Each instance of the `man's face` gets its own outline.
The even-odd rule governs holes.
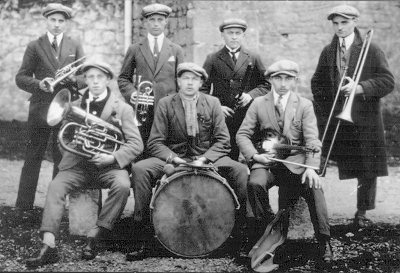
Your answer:
[[[297,78],[295,77],[284,74],[280,74],[272,77],[271,78],[271,83],[273,88],[278,95],[284,95],[290,91],[294,91],[296,86],[297,80]]]
[[[244,37],[244,33],[243,29],[239,28],[227,28],[229,29],[224,29],[221,35],[224,40],[226,45],[232,49],[235,49],[241,46]]]
[[[152,35],[154,36],[158,36],[164,32],[167,22],[168,22],[166,17],[158,14],[155,14],[145,19],[145,27],[148,32]]]
[[[350,18],[350,19],[337,15],[332,20],[333,29],[334,29],[336,35],[341,38],[344,38],[348,36],[352,33],[354,32],[354,28],[355,28],[357,24],[358,18]]]
[[[106,88],[109,84],[110,80],[109,76],[104,72],[103,71],[93,67],[87,70],[85,74],[85,82],[88,86],[89,90],[92,94],[92,95],[97,96],[101,94]]]
[[[64,32],[66,28],[67,24],[67,20],[65,18],[63,14],[59,13],[55,13],[50,15],[49,15],[46,20],[47,25],[47,29],[50,33],[54,35],[58,35]]]
[[[179,92],[188,97],[193,97],[197,94],[198,94],[199,90],[203,83],[201,77],[191,72],[187,71],[188,72],[183,72],[182,74],[177,80],[179,88]]]

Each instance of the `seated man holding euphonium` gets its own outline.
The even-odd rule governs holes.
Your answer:
[[[95,258],[97,254],[96,246],[98,239],[112,229],[114,224],[124,210],[130,191],[130,181],[128,172],[126,168],[143,150],[143,143],[138,129],[134,123],[133,109],[115,95],[108,86],[113,76],[113,72],[108,64],[100,62],[88,62],[81,67],[88,88],[84,90],[83,97],[70,105],[68,115],[74,116],[83,123],[75,129],[75,141],[62,145],[67,149],[64,153],[59,167],[60,171],[49,185],[40,231],[43,238],[43,246],[38,256],[27,260],[27,267],[36,267],[57,262],[60,258],[55,245],[55,238],[58,234],[66,199],[66,195],[81,188],[90,187],[109,188],[108,196],[103,205],[96,224],[87,234],[88,241],[82,252],[82,258],[87,260]],[[111,133],[109,137],[115,144],[112,151],[106,148],[113,145],[104,142],[104,149],[99,150],[94,147],[90,147],[89,143],[96,140],[88,135],[102,135],[105,127]],[[51,115],[56,114],[57,105],[50,105],[48,117],[48,124],[60,118]],[[68,97],[68,90],[62,90],[55,98],[52,103],[56,104],[64,97]],[[63,128],[73,123],[65,123]],[[64,136],[58,140],[63,143]],[[81,116],[76,116],[81,112],[85,113]],[[88,153],[82,153],[87,149]]]
[[[321,142],[318,138],[318,129],[312,102],[299,96],[296,91],[299,69],[298,65],[292,61],[282,60],[271,65],[267,70],[266,75],[270,80],[273,91],[264,96],[256,98],[250,107],[236,137],[240,150],[251,166],[251,170],[248,187],[250,203],[256,218],[260,221],[260,225],[267,227],[270,211],[268,199],[268,189],[275,185],[279,185],[279,210],[286,210],[297,202],[300,195],[304,197],[309,207],[311,218],[319,245],[320,256],[325,261],[329,261],[333,258],[330,243],[330,230],[325,199],[322,188],[322,182],[316,171],[319,167]],[[267,137],[273,138],[271,132],[275,132],[276,144],[272,145],[253,143],[259,134],[268,130]],[[282,218],[283,226],[282,236],[286,237],[289,224],[289,213],[284,213]],[[269,142],[275,142],[270,139],[265,139]],[[283,156],[286,148],[287,155]],[[286,138],[289,142],[283,143]],[[257,145],[262,149],[256,149]]]

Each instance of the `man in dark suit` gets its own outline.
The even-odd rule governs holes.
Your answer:
[[[313,107],[312,102],[295,94],[296,90],[299,68],[296,63],[288,60],[281,60],[271,65],[265,75],[270,78],[272,86],[272,92],[264,96],[256,98],[248,110],[245,118],[237,134],[237,142],[242,153],[251,166],[249,182],[249,197],[251,206],[260,226],[265,228],[271,219],[271,212],[269,204],[268,189],[275,185],[279,185],[279,210],[288,209],[296,203],[300,195],[304,197],[308,205],[316,236],[319,242],[320,254],[324,261],[332,261],[332,252],[330,244],[330,230],[325,199],[322,188],[322,182],[315,170],[319,168],[321,143],[318,137],[318,131],[317,122]],[[277,144],[288,144],[277,140],[280,136],[287,138],[292,145],[307,147],[316,153],[304,153],[295,149],[290,149],[286,158],[279,157],[285,152],[273,147]],[[283,223],[284,235],[286,237],[289,224],[289,214],[286,212]],[[252,141],[262,136],[262,149],[257,149],[260,145]],[[287,162],[277,162],[269,158],[283,159]],[[269,132],[276,132],[270,135],[266,134],[269,138],[264,139],[264,135]]]
[[[225,177],[237,195],[241,208],[239,212],[239,218],[244,219],[246,210],[247,186],[248,173],[245,165],[233,160],[228,156],[230,149],[229,133],[218,99],[200,92],[199,89],[203,82],[208,76],[203,68],[193,63],[181,63],[177,70],[179,93],[161,99],[156,109],[154,121],[147,147],[150,158],[135,163],[132,167],[132,180],[134,187],[134,191],[138,197],[138,208],[135,208],[134,220],[141,226],[145,226],[150,223],[149,208],[151,193],[151,188],[155,186],[156,181],[164,174],[163,168],[167,162],[175,164],[190,162],[200,165],[207,163],[213,163],[218,169],[221,175]],[[143,250],[129,252],[126,259],[133,260],[143,258]],[[137,236],[144,236],[143,233]]]
[[[138,128],[134,123],[133,108],[116,96],[108,86],[113,74],[109,65],[99,61],[85,63],[82,68],[88,88],[84,89],[83,98],[74,102],[72,107],[78,107],[84,109],[93,116],[98,117],[110,124],[120,129],[123,139],[119,149],[106,152],[92,151],[96,153],[89,159],[68,150],[64,152],[59,167],[60,171],[49,185],[40,230],[43,236],[43,245],[39,255],[34,258],[28,259],[26,263],[28,267],[36,267],[56,262],[60,259],[55,243],[55,238],[58,234],[63,213],[67,194],[85,187],[109,188],[108,195],[100,212],[96,225],[87,233],[87,243],[82,252],[82,258],[88,260],[95,258],[97,254],[96,244],[101,237],[107,235],[124,210],[130,191],[130,180],[127,168],[130,164],[143,151],[143,145]],[[83,146],[72,140],[68,145],[68,149],[81,152]],[[92,129],[97,129],[96,125],[102,126],[95,123]],[[107,145],[104,146],[107,151]]]
[[[328,20],[332,21],[335,34],[330,44],[325,47],[321,53],[317,67],[311,81],[311,85],[320,133],[324,132],[331,109],[337,92],[340,92],[334,112],[334,117],[342,111],[345,99],[351,92],[355,92],[351,115],[354,124],[346,121],[341,122],[337,136],[332,149],[332,159],[337,161],[340,179],[358,179],[357,196],[357,210],[354,220],[354,224],[362,226],[368,225],[370,221],[366,216],[366,211],[375,208],[377,177],[388,175],[385,146],[384,129],[380,103],[380,99],[394,90],[394,78],[389,69],[387,61],[383,52],[375,43],[371,43],[365,61],[359,80],[356,87],[353,75],[358,61],[363,43],[361,35],[357,27],[359,12],[356,8],[346,5],[341,5],[333,8],[328,15]],[[326,155],[333,137],[333,129],[336,128],[338,119],[333,118],[323,145],[323,155]],[[348,67],[344,83],[338,91],[340,81],[345,71],[345,67]]]
[[[56,140],[59,127],[50,127],[46,122],[46,118],[49,105],[56,93],[62,88],[68,88],[72,90],[78,90],[76,79],[71,80],[65,79],[62,84],[56,85],[53,92],[46,88],[45,81],[51,82],[55,77],[57,70],[79,59],[84,55],[82,47],[78,42],[64,34],[67,25],[67,21],[72,17],[72,10],[64,5],[52,3],[46,6],[42,13],[46,19],[47,29],[47,33],[36,40],[29,43],[24,55],[22,64],[16,76],[16,83],[19,88],[32,94],[30,101],[28,121],[28,139],[24,165],[22,169],[20,180],[16,207],[23,209],[30,209],[33,207],[41,164],[47,145],[50,136],[52,136],[52,155],[54,164],[53,173],[53,177],[58,173],[58,165],[61,159],[61,155]]]
[[[168,22],[168,18],[171,12],[171,8],[165,5],[155,3],[144,7],[142,10],[142,15],[144,19],[144,25],[148,33],[146,37],[129,47],[124,59],[120,74],[118,78],[118,85],[121,93],[127,102],[135,105],[136,98],[138,90],[138,77],[141,77],[141,81],[150,81],[153,85],[154,106],[148,108],[146,121],[139,127],[144,143],[146,143],[149,136],[153,120],[154,112],[155,107],[160,99],[166,96],[177,92],[176,77],[176,73],[177,65],[183,61],[183,52],[182,48],[165,37],[164,31]],[[137,121],[141,123],[139,116]]]
[[[206,93],[209,93],[218,98],[219,98],[229,131],[231,139],[231,151],[230,155],[232,159],[238,160],[239,154],[239,150],[237,146],[235,137],[238,129],[252,100],[257,97],[265,94],[270,91],[270,86],[264,77],[265,69],[258,54],[253,53],[243,47],[242,44],[247,27],[247,23],[241,19],[232,18],[224,20],[219,28],[222,37],[226,45],[220,50],[207,56],[206,60],[203,66],[210,78],[204,84],[201,90]],[[246,91],[242,89],[242,82],[246,80],[244,78],[247,67],[251,62],[252,72],[248,81],[249,84]]]

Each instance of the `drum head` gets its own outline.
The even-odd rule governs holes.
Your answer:
[[[154,202],[154,208],[152,212],[152,218],[156,236],[161,243],[171,252],[180,256],[187,257],[199,257],[207,255],[222,245],[228,238],[233,228],[235,220],[235,205],[234,200],[230,192],[224,184],[213,176],[209,175],[204,172],[199,172],[195,174],[185,172],[173,177],[171,175],[171,181],[163,186],[159,191]]]

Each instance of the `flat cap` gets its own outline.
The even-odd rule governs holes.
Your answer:
[[[237,18],[228,18],[230,19],[226,19],[220,24],[219,28],[220,32],[223,32],[224,29],[231,28],[240,28],[244,30],[242,31],[246,31],[247,27],[247,23],[245,20]]]
[[[47,17],[52,14],[56,13],[60,13],[64,15],[66,19],[70,19],[72,16],[72,9],[66,6],[59,3],[50,3],[43,9],[42,14],[45,17]]]
[[[162,4],[156,3],[145,6],[145,7],[142,8],[142,16],[146,18],[152,15],[157,14],[162,15],[166,17],[168,17],[172,11],[172,9],[168,6]]]
[[[328,20],[332,20],[334,17],[334,16],[338,15],[349,19],[355,17],[359,17],[360,14],[358,10],[355,8],[351,6],[347,5],[340,5],[333,8],[332,9],[329,13],[327,17]]]
[[[274,63],[270,66],[268,68],[264,75],[268,77],[272,77],[281,74],[285,74],[290,76],[297,77],[299,72],[299,68],[298,64],[292,61],[288,60],[281,60]]]
[[[194,63],[188,62],[183,62],[185,63],[180,63],[177,68],[177,77],[179,77],[185,72],[191,72],[199,76],[204,80],[207,80],[208,76],[206,71],[200,66]]]
[[[110,77],[111,80],[113,77],[114,76],[110,65],[102,61],[92,60],[94,61],[88,61],[84,63],[80,69],[81,72],[84,73],[91,68],[96,68],[102,71]]]

